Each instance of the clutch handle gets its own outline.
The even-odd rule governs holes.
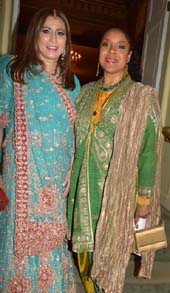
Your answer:
[[[159,222],[158,224],[164,224],[164,220],[163,220],[162,216],[155,214],[157,213],[152,213],[157,217],[158,217],[160,221]]]

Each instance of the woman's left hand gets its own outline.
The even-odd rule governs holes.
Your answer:
[[[69,168],[66,175],[65,180],[64,179],[63,185],[65,189],[64,190],[64,195],[67,196],[69,192],[70,186],[70,182],[71,172],[71,168]]]
[[[148,218],[146,217],[150,214],[151,210],[151,206],[149,205],[140,205],[138,204],[136,208],[135,215],[135,223],[136,225],[140,217],[141,218]]]

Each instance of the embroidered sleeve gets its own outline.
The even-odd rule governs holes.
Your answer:
[[[13,87],[11,79],[7,72],[7,65],[10,60],[10,56],[8,55],[7,55],[0,58],[0,125],[1,127],[5,127],[9,122],[9,114],[11,110],[11,100],[13,96]]]
[[[150,197],[152,196],[152,189],[154,185],[155,181],[156,165],[157,159],[156,148],[157,138],[154,123],[150,115],[149,115],[147,119],[147,123],[140,150],[138,162],[138,189],[137,191],[139,196],[143,196]]]

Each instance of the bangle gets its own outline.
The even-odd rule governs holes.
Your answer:
[[[138,204],[142,206],[146,206],[150,205],[150,201],[151,199],[147,197],[142,196],[138,196],[137,200],[137,204]]]

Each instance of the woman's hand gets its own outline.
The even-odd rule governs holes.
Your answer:
[[[140,205],[138,204],[136,208],[135,215],[135,223],[136,225],[140,217],[141,218],[148,218],[146,217],[150,214],[151,210],[151,206],[149,205]]]
[[[69,192],[70,186],[70,182],[71,172],[72,168],[69,168],[66,175],[65,179],[63,183],[63,187],[65,188],[64,193],[65,196],[67,196]]]
[[[3,132],[3,130],[0,126],[0,148],[2,146]]]
[[[70,186],[70,181],[73,164],[74,158],[74,156],[71,161],[70,167],[67,172],[66,175],[65,179],[63,183],[64,184],[62,184],[65,189],[64,191],[64,195],[67,196],[69,192]]]

